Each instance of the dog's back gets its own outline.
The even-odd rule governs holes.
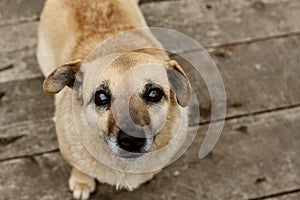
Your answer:
[[[137,0],[48,0],[45,5],[44,9],[42,13],[38,33],[38,46],[37,55],[39,64],[45,76],[49,75],[55,67],[72,60],[78,59],[82,59],[103,40],[119,32],[135,28],[142,28],[147,26],[137,4]]]

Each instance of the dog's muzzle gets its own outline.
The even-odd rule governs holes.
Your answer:
[[[145,150],[144,147],[146,146],[147,142],[147,140],[143,134],[141,137],[135,137],[130,135],[126,133],[121,130],[120,130],[117,137],[117,143],[120,148],[126,151],[134,153],[145,153],[144,150]]]
[[[153,145],[154,141],[154,137],[147,137],[143,134],[136,135],[136,133],[134,134],[128,134],[121,130],[120,129],[117,135],[113,134],[112,134],[108,137],[104,139],[111,150],[113,154],[119,157],[127,160],[127,159],[131,160],[140,157],[151,150],[151,148]]]

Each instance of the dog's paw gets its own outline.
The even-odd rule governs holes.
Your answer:
[[[95,179],[88,176],[80,172],[73,168],[70,179],[69,180],[69,186],[71,190],[73,193],[73,197],[74,199],[83,200],[88,200],[90,196],[91,193],[95,191],[96,184]]]
[[[89,185],[85,183],[78,182],[74,182],[74,184],[73,182],[71,186],[70,184],[71,189],[73,193],[73,197],[74,199],[83,200],[88,200],[90,196],[90,195],[93,191],[93,188]]]

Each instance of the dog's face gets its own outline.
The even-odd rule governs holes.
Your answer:
[[[107,146],[114,155],[125,159],[129,158],[131,159],[140,157],[146,153],[160,149],[167,145],[173,138],[179,129],[181,117],[181,107],[187,106],[190,98],[190,87],[188,79],[178,64],[173,61],[167,63],[159,60],[149,54],[131,52],[126,54],[109,56],[91,61],[83,64],[79,61],[64,65],[53,72],[44,82],[44,90],[49,93],[58,93],[66,84],[74,90],[77,103],[84,115],[81,115],[97,133],[103,142],[98,144]],[[76,76],[77,81],[74,80]]]

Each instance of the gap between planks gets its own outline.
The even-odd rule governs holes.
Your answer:
[[[28,155],[18,156],[8,158],[0,159],[0,163],[3,162],[14,160],[29,158],[37,156],[40,156],[49,154],[58,153],[59,151],[59,150],[57,147],[56,149],[45,151],[43,151],[41,152]]]
[[[298,32],[292,32],[280,34],[277,34],[264,37],[260,37],[248,39],[237,41],[230,42],[218,44],[213,44],[205,46],[204,47],[204,48],[206,51],[210,51],[217,50],[223,48],[228,48],[238,46],[251,44],[269,41],[279,39],[289,38],[296,37],[300,37],[300,31],[296,31]],[[21,52],[27,50],[31,50],[36,48],[36,45],[32,46],[28,46],[20,49],[14,49],[16,50],[0,53],[0,56],[7,54],[9,54]],[[192,49],[175,52],[173,54],[171,51],[171,55],[181,54],[194,52],[201,51],[204,49],[195,48],[196,49]]]
[[[260,200],[272,198],[281,197],[286,195],[295,194],[293,193],[298,193],[300,192],[300,188],[297,189],[286,191],[281,192],[273,194],[267,195],[260,197],[248,199],[249,200]]]
[[[238,46],[247,45],[263,42],[275,40],[280,39],[291,38],[296,37],[300,37],[300,31],[296,31],[298,32],[292,32],[280,34],[270,35],[271,36],[253,38],[230,42],[219,44],[213,44],[205,46],[204,47],[205,50],[209,52],[210,51],[216,50],[224,48],[229,48]],[[200,51],[204,49],[194,48],[196,49],[185,50],[178,52],[174,53],[174,55],[179,54],[190,53]]]
[[[280,107],[269,109],[262,110],[253,112],[246,113],[244,114],[236,115],[228,117],[225,118],[225,122],[226,121],[229,121],[237,119],[244,118],[252,116],[257,116],[270,113],[277,112],[281,111],[286,110],[292,109],[300,107],[300,103],[296,103],[298,104],[294,104]],[[198,124],[191,124],[190,128],[191,127],[194,127],[200,125],[198,126],[206,125],[210,123],[214,123],[219,122],[224,119],[217,119],[215,120],[210,121],[205,121]]]
[[[28,18],[12,22],[8,22],[0,24],[0,28],[5,27],[19,25],[29,23],[37,22],[41,19],[38,17],[31,17],[33,18]]]

